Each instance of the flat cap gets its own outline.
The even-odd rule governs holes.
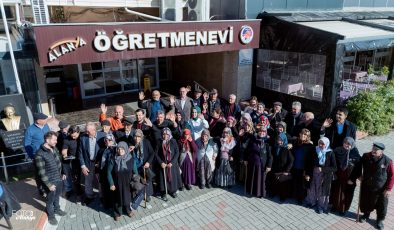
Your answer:
[[[273,104],[274,106],[279,105],[277,106],[282,106],[282,103],[280,102],[274,102]]]
[[[210,93],[211,94],[217,94],[218,93],[217,89],[213,88]]]
[[[48,118],[48,116],[42,113],[34,113],[33,117],[35,121],[36,120],[43,120]]]
[[[133,120],[133,119],[129,117],[124,117],[126,118],[123,118],[122,122],[126,125],[132,125],[134,121]]]
[[[68,127],[70,125],[65,121],[60,121],[58,125],[60,129],[63,129]]]
[[[101,122],[101,126],[111,126],[110,122],[108,121],[110,120],[104,120],[102,121]]]
[[[198,93],[202,93],[202,90],[200,88],[196,88],[195,87],[194,92]]]
[[[385,149],[385,145],[382,143],[377,142],[373,142],[373,146],[381,150],[384,150]]]

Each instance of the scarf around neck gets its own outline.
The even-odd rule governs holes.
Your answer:
[[[318,158],[320,167],[321,166],[325,164],[326,157],[326,153],[330,151],[332,151],[329,145],[330,145],[330,142],[328,138],[324,137],[322,137],[318,142],[318,144],[321,140],[325,145],[325,147],[322,151],[319,146],[316,146],[316,151]]]

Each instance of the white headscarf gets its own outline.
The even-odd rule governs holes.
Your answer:
[[[316,146],[316,152],[318,156],[319,161],[319,165],[324,165],[326,157],[326,153],[333,150],[330,147],[330,142],[328,138],[327,137],[323,137],[319,139],[318,144],[321,140],[325,145],[325,146],[323,150],[318,146]]]

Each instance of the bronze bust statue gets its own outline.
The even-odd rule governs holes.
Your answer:
[[[7,131],[11,131],[20,129],[21,120],[21,116],[16,115],[15,107],[12,105],[6,105],[3,109],[3,110],[5,117],[1,119],[2,124],[2,128],[6,130]]]

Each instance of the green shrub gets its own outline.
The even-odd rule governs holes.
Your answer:
[[[347,106],[349,110],[349,120],[353,122],[357,125],[358,130],[365,131],[370,134],[377,135],[381,135],[389,132],[394,122],[394,80],[391,80],[385,83],[378,83],[376,91],[368,92],[364,92],[360,93],[356,96],[348,100]]]

